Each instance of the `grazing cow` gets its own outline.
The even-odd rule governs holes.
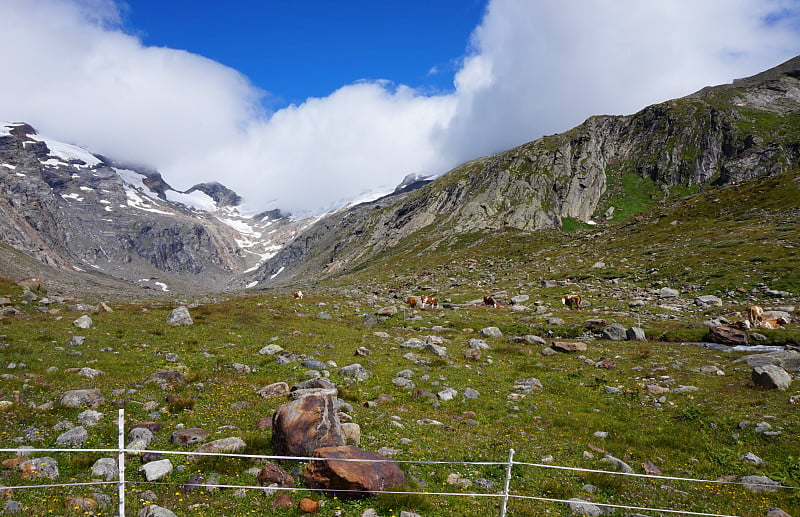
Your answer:
[[[425,295],[421,297],[421,308],[424,308],[423,309],[428,305],[435,308],[438,307],[438,302],[437,298],[432,296]]]
[[[758,327],[760,322],[763,320],[764,312],[761,306],[753,305],[748,307],[745,314],[747,319],[753,327]]]
[[[492,295],[484,295],[483,300],[484,305],[490,307],[497,308],[498,305],[496,300],[495,299]]]
[[[582,296],[578,294],[574,295],[564,295],[562,298],[562,303],[567,306],[571,309],[580,308],[582,303]]]
[[[296,299],[302,300],[304,296],[303,292],[300,290],[297,291],[293,293],[293,298]]]
[[[16,286],[17,285],[21,287],[39,291],[42,285],[41,279],[37,277],[32,277],[26,278],[20,280],[16,282]]]
[[[410,308],[414,309],[417,308],[417,299],[413,296],[409,296],[406,301]]]

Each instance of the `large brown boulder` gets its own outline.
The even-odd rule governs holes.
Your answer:
[[[273,454],[284,456],[309,456],[315,449],[345,444],[336,404],[336,390],[319,390],[309,392],[280,406],[273,415],[272,435]]]
[[[746,332],[731,327],[723,326],[713,326],[710,330],[706,339],[711,342],[721,344],[734,346],[739,345],[748,345],[748,338]]]
[[[339,496],[353,498],[369,496],[381,491],[406,484],[405,475],[396,462],[385,456],[364,450],[354,446],[322,447],[314,451],[314,457],[325,458],[321,460],[311,461],[305,469],[304,480],[309,487],[334,492]],[[342,460],[367,460],[369,461],[337,461]]]

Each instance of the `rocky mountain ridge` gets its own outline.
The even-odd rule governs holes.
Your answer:
[[[182,193],[172,189],[157,172],[123,167],[80,148],[39,136],[34,128],[24,123],[6,123],[0,130],[0,240],[54,269],[53,278],[75,271],[107,276],[147,288],[163,291],[213,291],[244,287],[235,275],[257,265],[290,238],[299,224],[276,212],[247,217],[236,209],[241,200],[236,193],[217,183],[199,184]]]
[[[628,217],[635,208],[689,193],[797,169],[800,147],[800,58],[794,58],[778,67],[730,85],[706,88],[686,97],[651,106],[629,116],[595,116],[566,133],[548,136],[496,155],[473,160],[405,196],[389,197],[343,211],[317,222],[263,265],[256,278],[260,283],[288,282],[296,278],[318,278],[357,267],[421,231],[443,240],[451,235],[511,228],[527,231],[561,227],[567,220],[591,225],[608,217]]]

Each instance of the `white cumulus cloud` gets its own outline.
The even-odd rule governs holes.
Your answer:
[[[0,97],[0,119],[29,122],[51,137],[79,144],[122,161],[157,167],[171,185],[182,190],[202,181],[219,181],[239,192],[253,209],[279,208],[301,214],[332,208],[370,193],[388,191],[408,173],[439,174],[463,161],[572,127],[591,115],[632,113],[648,104],[691,93],[700,88],[758,72],[800,53],[800,7],[792,0],[617,0],[610,2],[595,0],[492,0],[466,48],[452,93],[432,95],[378,78],[343,86],[328,95],[267,113],[261,106],[270,84],[254,85],[238,71],[198,55],[169,48],[149,47],[120,28],[120,5],[113,0],[6,0],[0,3],[0,45],[4,50]]]

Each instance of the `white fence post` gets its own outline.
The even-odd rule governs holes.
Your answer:
[[[514,450],[512,447],[509,452],[509,456],[506,471],[506,476],[503,497],[501,512],[501,517],[506,517],[507,504],[509,495],[509,490],[511,475],[511,471],[513,463]]]
[[[119,517],[125,517],[125,455],[124,451],[125,445],[124,420],[124,409],[119,409],[118,416],[118,445],[119,449],[118,458],[119,482],[118,487],[119,509]]]

